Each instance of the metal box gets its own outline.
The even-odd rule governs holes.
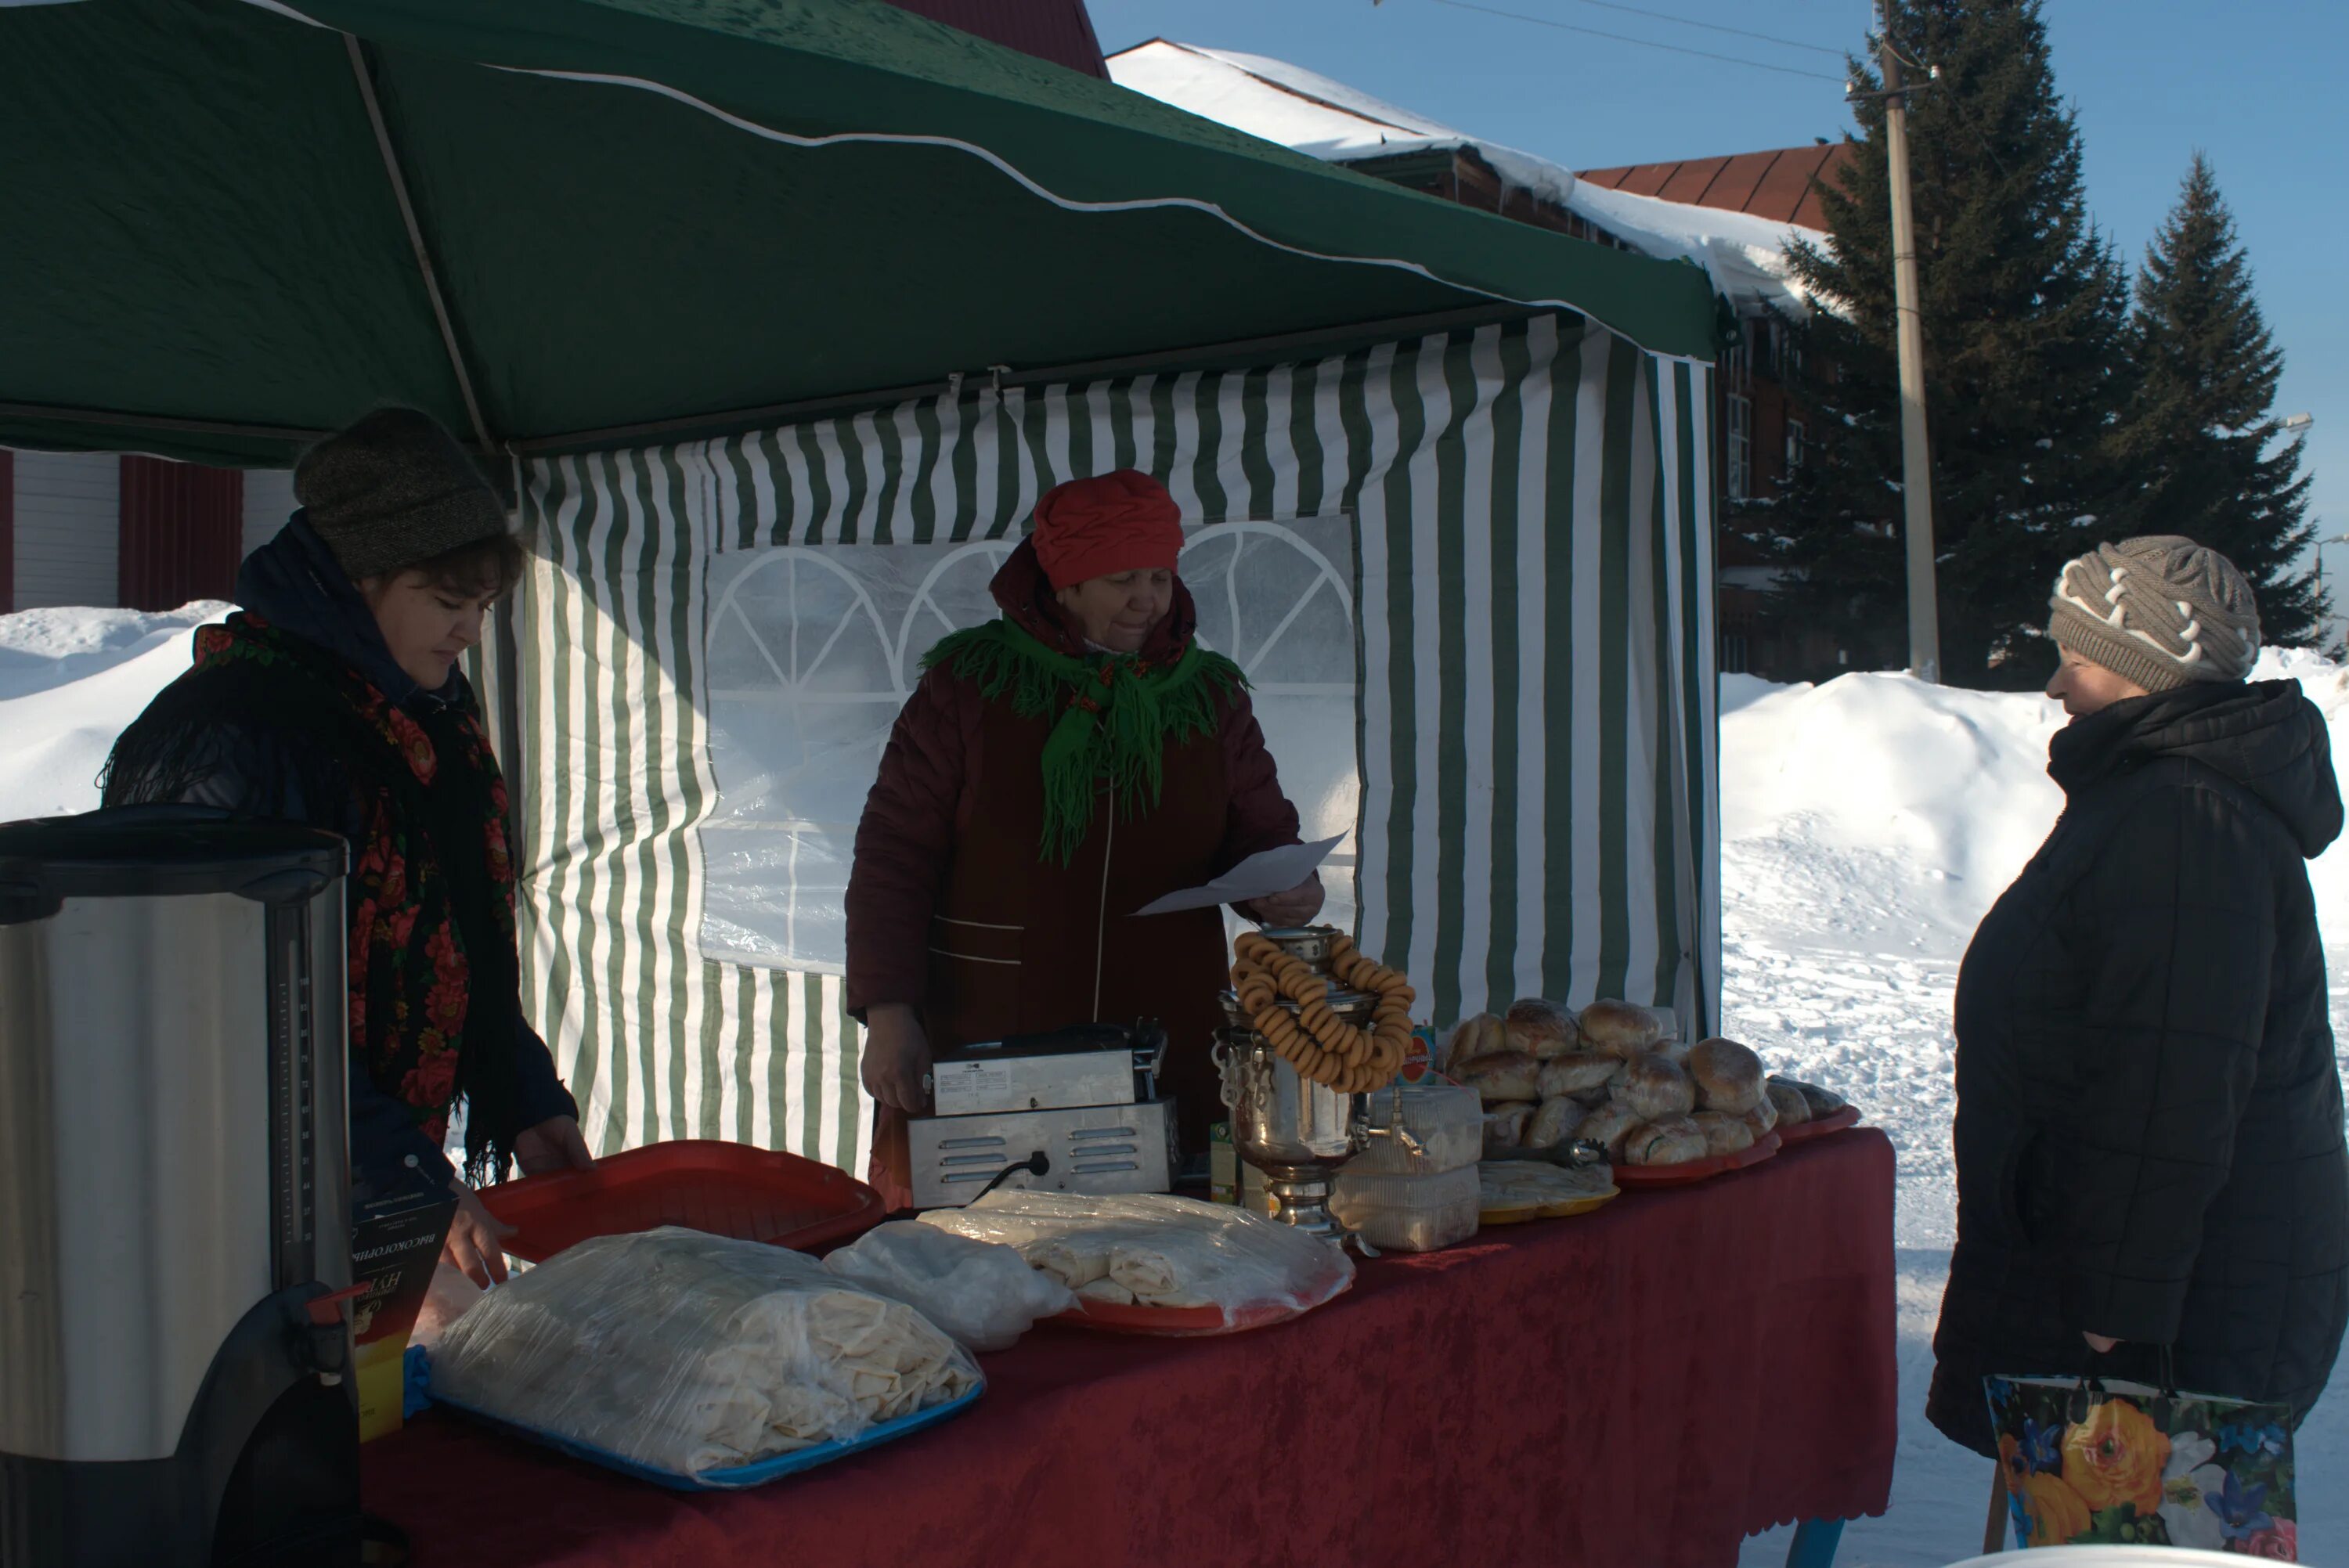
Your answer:
[[[917,1208],[960,1206],[970,1202],[1004,1169],[1041,1151],[1050,1162],[1042,1176],[1018,1170],[1001,1186],[1101,1195],[1170,1191],[1177,1144],[1174,1102],[1156,1099],[1132,1103],[912,1119],[907,1125],[914,1202]]]

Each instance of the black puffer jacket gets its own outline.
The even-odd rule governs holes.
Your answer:
[[[2349,1161],[2320,939],[2305,864],[2339,835],[2344,820],[2323,717],[2292,681],[2192,687],[2126,701],[2074,722],[2053,741],[2050,769],[2068,806],[2042,849],[1981,924],[1963,965],[1956,999],[1959,1235],[1939,1328],[1929,1417],[1944,1433],[1986,1455],[1994,1453],[1981,1382],[1985,1373],[2113,1376],[2155,1381],[2154,1346],[2172,1345],[2181,1388],[2292,1402],[2303,1416],[2323,1387],[2349,1321]],[[2092,1365],[2084,1330],[2127,1342]]]

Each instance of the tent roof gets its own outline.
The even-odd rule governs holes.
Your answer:
[[[811,399],[885,394],[964,374],[1181,353],[1264,335],[1344,330],[1494,303],[1577,308],[1654,351],[1709,357],[1716,316],[1703,275],[1518,225],[1361,177],[874,0],[110,0],[0,10],[0,164],[13,172],[0,260],[0,440],[266,461],[386,398],[417,403],[492,441],[609,440],[654,420],[725,421]],[[448,309],[445,343],[359,83],[364,67]],[[450,360],[469,366],[476,422]]]

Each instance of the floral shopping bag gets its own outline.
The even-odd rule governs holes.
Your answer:
[[[2030,1547],[2100,1543],[2164,1544],[2297,1562],[2293,1453],[2289,1407],[2158,1389],[2125,1381],[1992,1376],[1984,1380],[2017,1542]]]

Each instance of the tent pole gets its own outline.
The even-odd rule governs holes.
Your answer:
[[[105,409],[93,409],[0,401],[0,418],[47,420],[74,424],[98,424],[150,429],[159,432],[238,437],[285,442],[301,448],[325,438],[330,431],[197,419]]]
[[[500,449],[490,434],[448,312],[432,260],[386,120],[382,113],[360,40],[346,33],[347,53],[440,331],[447,358],[458,384],[476,438],[484,451],[494,452]]]

